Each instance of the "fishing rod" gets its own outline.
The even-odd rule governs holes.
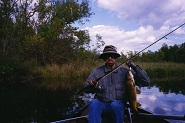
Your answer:
[[[154,42],[140,51],[126,60],[113,69],[109,72],[101,77],[100,77],[94,80],[98,83],[101,79],[102,79],[106,77],[119,68],[129,60],[130,60],[141,53],[142,52],[153,45],[158,42],[164,38],[168,39],[165,37],[169,35],[180,28],[185,25],[185,23],[183,23],[183,24],[179,26],[170,32],[165,35]],[[91,88],[91,86],[89,85],[85,87],[77,92],[77,94],[78,94],[86,90]]]

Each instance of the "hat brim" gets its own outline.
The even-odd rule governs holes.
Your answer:
[[[104,59],[107,54],[114,54],[116,58],[120,57],[120,54],[115,52],[113,52],[109,51],[111,52],[106,52],[101,54],[99,57],[99,59]]]

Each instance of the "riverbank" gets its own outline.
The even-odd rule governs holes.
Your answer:
[[[36,67],[19,67],[22,65],[16,65],[16,68],[10,69],[12,70],[6,69],[6,71],[1,73],[0,82],[13,83],[15,82],[22,83],[34,80],[35,79],[46,79],[44,80],[53,79],[76,79],[80,78],[80,79],[85,81],[93,69],[98,66],[102,65],[105,63],[102,61],[78,61],[74,62],[71,62],[67,64],[57,65],[59,64],[53,64],[47,65],[44,67],[40,66]],[[185,73],[185,64],[181,63],[163,62],[136,62],[137,66],[138,65],[147,72],[150,78],[167,77],[165,78],[172,77],[177,77],[181,78],[184,77]]]
[[[98,66],[104,64],[103,62],[87,62],[83,61],[85,62],[73,63],[65,64],[61,66],[60,66],[56,64],[48,65],[45,67],[38,67],[34,72],[42,78],[48,79],[55,78],[75,78],[82,77],[82,79],[86,79],[90,73],[93,69],[93,68]],[[144,63],[136,62],[137,66],[138,65],[148,73],[148,75],[152,77],[153,76],[157,77],[166,76],[164,77],[171,76],[184,76],[185,74],[185,64],[172,63],[166,62],[155,63],[155,62]]]

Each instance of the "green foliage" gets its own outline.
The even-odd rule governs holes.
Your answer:
[[[183,44],[179,46],[179,48],[175,51],[174,56],[174,61],[177,62],[181,63],[185,63],[185,43],[183,43]]]
[[[175,51],[179,49],[177,45],[171,46],[166,45],[168,44],[163,44],[161,48],[161,51],[164,52],[165,55],[164,56],[165,61],[174,61],[175,60],[175,56],[174,53],[177,52]]]
[[[3,79],[3,80],[5,79],[9,81],[16,80],[23,81],[21,80],[27,79],[25,78],[31,75],[28,75],[32,73],[31,72],[28,67],[27,67],[23,64],[21,63],[19,59],[15,58],[7,58],[5,59],[1,59],[0,62],[0,80]]]
[[[126,61],[127,60],[127,56],[121,52],[121,58],[120,56],[117,60],[118,63],[122,63]]]
[[[85,52],[85,48],[88,47],[90,40],[89,34],[87,30],[80,30],[79,31],[77,27],[72,27],[71,24],[73,24],[77,21],[83,24],[83,18],[87,18],[91,16],[90,10],[88,6],[88,3],[84,2],[80,3],[73,1],[67,1],[59,2],[55,4],[52,4],[46,8],[42,6],[46,5],[47,1],[44,3],[41,1],[37,8],[39,11],[39,22],[37,27],[38,33],[44,40],[43,49],[44,50],[40,57],[41,57],[42,61],[38,60],[42,65],[50,64],[51,63],[55,63],[59,64],[67,62],[76,59],[82,55],[79,55],[83,52]],[[41,8],[44,8],[45,12],[41,12],[44,10]]]
[[[159,88],[159,91],[166,93],[166,94],[171,93],[175,93],[177,94],[182,93],[180,94],[185,94],[185,87],[184,89],[185,84],[185,82],[184,84],[185,78],[183,76],[179,77],[175,76],[164,76],[160,77],[151,77],[151,81],[150,86],[155,86]]]
[[[146,71],[151,78],[154,77],[173,77],[171,76],[180,77],[184,77],[185,71],[185,64],[181,63],[165,62],[144,62],[146,63],[142,62],[138,62],[137,64],[143,69],[146,70]]]
[[[67,64],[59,65],[56,64],[48,65],[45,67],[38,67],[36,71],[34,72],[38,75],[43,78],[49,79],[54,78],[63,78],[70,79],[83,78],[85,81],[93,69],[94,68],[100,65],[104,64],[104,62],[102,61],[75,61],[77,62],[72,62]],[[174,77],[172,76],[181,78],[184,77],[185,71],[185,64],[172,63],[162,62],[157,62],[159,63],[153,62],[137,62],[135,63],[141,67],[141,68],[145,70],[150,77],[151,78],[163,78]]]
[[[50,79],[51,78],[59,78],[74,79],[79,78],[79,77],[84,79],[85,80],[88,76],[94,67],[95,67],[102,64],[101,62],[87,61],[75,61],[77,62],[72,62],[67,64],[59,65],[56,64],[48,65],[45,67],[38,67],[36,71],[34,72],[42,78]]]
[[[91,10],[89,6],[88,2],[84,1],[80,2],[77,0],[64,0],[56,2],[55,4],[50,2],[49,0],[40,0],[36,2],[32,0],[21,1],[13,0],[1,0],[0,5],[0,45],[1,67],[1,78],[12,76],[17,76],[22,75],[24,76],[28,69],[27,67],[32,68],[43,66],[47,66],[53,64],[62,65],[67,63],[76,61],[81,62],[92,60],[97,61],[102,48],[105,44],[102,38],[98,33],[96,36],[96,41],[95,48],[91,50],[90,43],[90,38],[88,30],[80,30],[74,26],[75,23],[84,24],[89,21],[89,18],[94,14]],[[180,45],[169,46],[166,44],[164,44],[161,49],[155,52],[148,51],[138,55],[134,56],[136,53],[137,55],[138,51],[129,51],[126,55],[122,53],[119,59],[120,62],[129,58],[133,56],[133,60],[135,61],[154,62],[158,62],[165,61],[172,62],[185,63],[185,48],[184,44]]]
[[[185,43],[180,44],[182,45],[176,45],[176,44],[173,46],[168,46],[167,44],[163,44],[161,48],[157,51],[153,52],[149,50],[148,52],[142,52],[141,54],[135,55],[139,52],[135,51],[136,52],[131,51],[127,52],[128,56],[127,54],[128,58],[134,57],[131,59],[135,61],[152,62],[172,62],[181,63],[185,63],[185,55],[184,57],[185,51]]]
[[[92,46],[94,46],[94,47],[91,52],[93,55],[93,61],[94,61],[98,59],[99,59],[99,54],[100,56],[101,49],[105,44],[105,42],[103,40],[101,35],[100,34],[96,34],[96,44]]]
[[[0,53],[2,59],[6,59],[7,56],[10,57],[11,64],[2,62],[2,74],[6,73],[7,76],[13,73],[16,75],[15,70],[20,71],[14,67],[18,66],[24,71],[20,65],[29,63],[28,67],[32,66],[34,67],[39,66],[43,66],[54,63],[61,64],[81,58],[85,58],[84,56],[90,53],[86,50],[89,46],[90,38],[89,34],[87,30],[78,30],[78,27],[74,27],[71,25],[77,22],[80,24],[84,24],[93,13],[90,10],[88,2],[68,1],[64,1],[53,4],[48,0],[40,0],[36,2],[32,0],[23,1],[9,0],[2,0],[0,4],[0,10],[1,8],[0,17]]]
[[[31,59],[36,59],[36,66],[49,64],[54,62],[61,63],[69,61],[78,57],[77,53],[82,51],[85,52],[85,48],[88,47],[90,40],[89,34],[87,30],[78,30],[78,28],[72,26],[75,22],[79,22],[80,24],[84,24],[93,13],[90,12],[89,6],[87,2],[69,1],[65,1],[59,2],[55,4],[50,3],[50,1],[46,0],[41,0],[35,3],[31,0],[25,1],[26,2],[20,1],[20,2],[12,0],[10,1],[2,1],[0,7],[2,11],[0,14],[1,21],[0,28],[1,34],[3,34],[0,38],[0,43],[2,44],[0,48],[3,54],[11,54],[19,56],[20,60],[24,61],[28,61]],[[86,21],[82,19],[87,18]]]
[[[155,53],[155,56],[158,62],[161,61],[165,60],[164,59],[164,55],[165,55],[163,51],[159,50],[159,51]]]

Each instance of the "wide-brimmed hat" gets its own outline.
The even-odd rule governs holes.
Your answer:
[[[115,59],[116,58],[120,57],[120,55],[121,54],[117,53],[116,47],[115,47],[111,45],[107,45],[109,46],[105,46],[105,47],[102,54],[98,57],[101,59],[104,59],[106,55],[110,54],[114,54],[115,55]]]

